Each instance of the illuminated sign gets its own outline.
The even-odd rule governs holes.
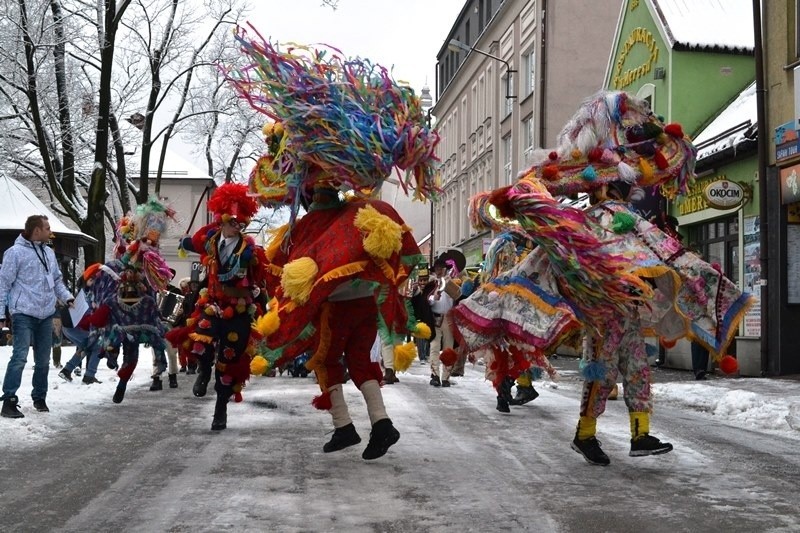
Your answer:
[[[735,182],[730,181],[726,179],[720,179],[710,183],[703,189],[703,195],[710,207],[722,210],[731,209],[741,205],[745,197],[745,192],[742,186]]]
[[[658,60],[659,52],[655,38],[649,30],[641,27],[636,27],[631,32],[622,47],[615,66],[615,72],[612,80],[615,90],[623,89],[650,72]],[[623,68],[626,60],[631,50],[637,43],[645,45],[648,49],[649,55],[643,64],[627,70],[623,73]]]

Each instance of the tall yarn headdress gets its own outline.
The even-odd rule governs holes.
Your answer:
[[[290,205],[292,222],[303,199],[318,185],[370,197],[397,168],[399,183],[406,193],[412,193],[418,200],[436,196],[437,159],[434,152],[439,136],[426,123],[420,100],[411,88],[395,82],[387,69],[366,59],[348,58],[334,47],[290,45],[285,50],[264,38],[251,25],[248,30],[238,26],[235,36],[249,62],[245,67],[227,69],[226,76],[241,96],[271,121],[264,130],[267,152],[259,160],[250,176],[250,190],[265,206]]]

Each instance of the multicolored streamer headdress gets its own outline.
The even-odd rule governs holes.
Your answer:
[[[686,192],[694,176],[696,149],[683,132],[679,124],[666,124],[650,110],[648,102],[623,92],[600,92],[583,104],[558,136],[556,149],[534,151],[532,165],[523,175],[539,178],[553,196],[559,196],[594,191],[617,180],[641,187],[660,186],[663,194],[670,199]]]
[[[435,176],[436,160],[434,152],[439,136],[427,126],[420,101],[411,88],[397,84],[386,69],[365,59],[346,58],[340,51],[329,47],[312,48],[295,44],[284,50],[261,37],[251,25],[254,38],[243,28],[237,28],[236,39],[251,62],[247,66],[230,70],[225,74],[241,96],[273,121],[264,130],[269,151],[259,160],[251,175],[250,191],[266,205],[291,205],[294,217],[303,196],[308,196],[312,188],[319,185],[366,195],[373,192],[396,168],[405,174],[398,180],[406,192],[413,191],[415,198],[424,199],[436,194]]]

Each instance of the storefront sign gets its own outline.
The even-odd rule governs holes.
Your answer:
[[[631,32],[621,48],[615,67],[614,75],[612,81],[615,89],[620,90],[630,85],[643,76],[651,72],[658,60],[659,52],[656,39],[650,31],[641,27],[636,27]],[[624,71],[625,62],[631,50],[638,43],[642,44],[647,48],[648,56],[644,63]]]
[[[781,203],[784,205],[800,202],[800,165],[794,165],[789,167],[780,169],[781,195]]]
[[[724,174],[723,176],[698,179],[690,188],[688,194],[684,196],[678,208],[679,215],[682,216],[704,210],[710,207],[703,194],[704,189],[708,184],[716,179],[725,179]]]
[[[726,179],[720,179],[710,183],[703,189],[703,196],[710,207],[722,210],[732,209],[741,205],[745,197],[745,192],[742,186],[735,182],[730,181]]]
[[[788,159],[800,154],[800,137],[796,128],[796,121],[790,121],[775,128],[774,140],[776,147],[776,161],[780,161]]]

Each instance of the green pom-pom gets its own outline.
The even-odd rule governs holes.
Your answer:
[[[652,139],[663,133],[663,128],[658,125],[657,123],[648,122],[642,125],[645,138]]]
[[[613,215],[612,230],[617,234],[621,234],[626,233],[630,231],[634,228],[635,224],[635,219],[631,214],[620,212],[618,212]]]
[[[587,181],[595,181],[597,177],[597,173],[592,165],[588,165],[582,172],[582,177]]]

